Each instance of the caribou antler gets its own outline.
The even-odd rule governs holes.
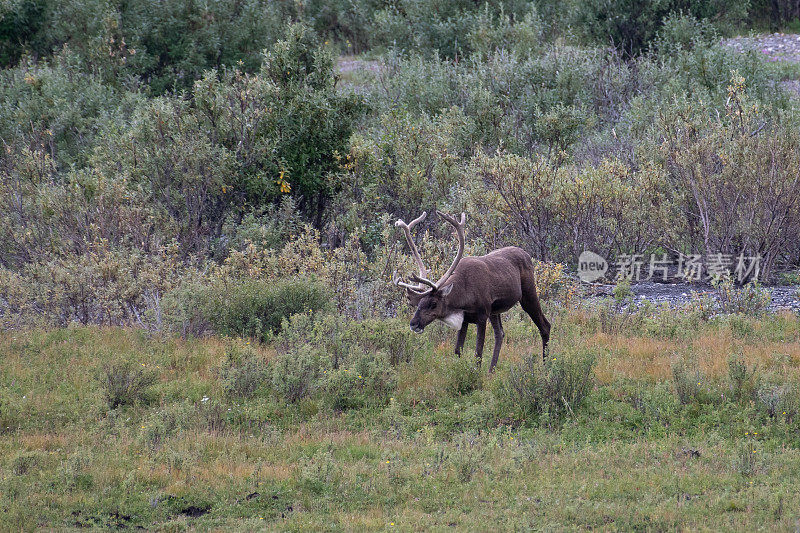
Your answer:
[[[393,283],[400,287],[405,288],[414,293],[420,295],[425,294],[428,290],[420,290],[421,285],[413,285],[403,282],[399,276],[398,276],[396,270],[393,274]]]
[[[458,250],[455,258],[448,270],[435,284],[436,289],[441,288],[452,274],[463,256],[465,241],[465,234],[464,230],[466,219],[466,215],[462,211],[460,221],[456,221],[456,219],[448,214],[436,211],[437,213],[455,228],[458,236]]]
[[[423,212],[419,217],[413,220],[410,224],[406,224],[402,219],[398,219],[395,223],[395,227],[401,227],[405,233],[406,239],[412,252],[412,254],[419,268],[419,276],[424,278],[429,274],[420,256],[411,234],[411,230],[419,223],[423,221],[427,217],[427,212]]]
[[[426,278],[423,278],[418,276],[414,274],[413,273],[410,277],[411,280],[416,282],[420,285],[418,286],[426,285],[435,290],[436,289],[438,288],[436,284]]]
[[[411,235],[410,230],[418,223],[425,219],[427,214],[425,211],[420,217],[407,224],[401,219],[396,222],[395,226],[403,228],[410,248],[419,268],[419,274],[413,274],[410,277],[411,281],[417,282],[416,286],[403,282],[395,272],[393,282],[398,286],[403,287],[417,294],[424,294],[432,290],[436,290],[442,287],[452,274],[463,256],[465,239],[464,232],[466,217],[465,213],[462,213],[460,221],[447,214],[437,211],[438,214],[455,228],[458,236],[458,250],[455,258],[445,274],[435,283],[431,281],[427,278],[427,270],[424,265]],[[423,290],[426,284],[430,289]]]

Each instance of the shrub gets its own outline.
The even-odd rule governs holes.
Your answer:
[[[795,420],[800,412],[800,395],[796,384],[786,384],[782,385],[768,384],[763,384],[755,391],[755,397],[759,408],[772,418],[781,418],[789,422]]]
[[[576,4],[576,9],[571,12],[569,19],[584,35],[602,45],[612,44],[633,55],[645,50],[658,35],[684,35],[687,31],[686,15],[675,15],[668,17],[671,13],[685,11],[692,17],[714,19],[720,28],[727,29],[737,26],[747,15],[749,2],[742,0],[731,2],[716,0],[708,2],[685,2],[670,0],[637,2],[630,0],[590,0]],[[664,32],[659,33],[663,23],[667,27]]]
[[[196,403],[187,400],[180,402],[167,403],[158,408],[150,411],[141,422],[139,437],[150,449],[156,450],[161,448],[167,439],[185,430],[191,430],[213,432],[221,431],[227,427],[227,412],[225,404],[208,398],[204,398]]]
[[[19,451],[12,455],[11,455],[9,463],[11,473],[17,476],[23,476],[33,472],[36,468],[41,468],[44,457],[43,452],[39,450],[32,451]]]
[[[692,290],[689,296],[689,300],[685,306],[686,312],[696,315],[701,320],[707,321],[718,312],[719,305],[715,299],[707,292],[701,292]]]
[[[334,409],[340,410],[363,407],[369,405],[385,405],[391,392],[395,390],[397,382],[396,374],[390,365],[387,356],[380,352],[364,352],[349,355],[346,366],[323,371],[323,379],[320,385],[325,401]]]
[[[729,276],[726,276],[713,282],[718,298],[720,308],[723,313],[733,314],[738,313],[753,316],[759,316],[765,313],[771,300],[771,296],[769,291],[762,288],[757,281],[752,281],[738,288],[734,285],[733,279]]]
[[[304,345],[295,350],[279,352],[270,366],[270,379],[273,390],[281,397],[288,402],[294,403],[301,399],[309,396],[315,391],[319,384],[318,379],[323,370],[323,364],[318,354],[312,346]]]
[[[313,278],[306,278],[271,281],[248,280],[219,283],[213,286],[194,285],[173,295],[177,300],[173,312],[173,322],[181,325],[184,331],[192,332],[203,331],[206,325],[219,334],[242,336],[267,341],[280,330],[283,319],[299,313],[315,313],[326,309],[329,304],[328,291],[321,282]]]
[[[141,423],[140,437],[147,446],[152,449],[158,449],[163,445],[166,439],[174,435],[179,431],[190,427],[192,419],[192,405],[188,402],[183,402],[179,403],[171,403],[151,412]]]
[[[13,396],[5,392],[5,389],[0,389],[0,435],[12,432],[18,428],[22,420],[22,411],[20,408],[18,400]]]
[[[728,364],[728,372],[729,384],[732,396],[735,401],[748,401],[755,398],[758,387],[758,377],[756,368],[749,369],[740,354],[729,357]]]
[[[445,364],[443,369],[444,373],[444,381],[448,394],[455,396],[466,395],[480,388],[482,375],[471,357],[460,357],[456,358],[450,358]]]
[[[273,387],[289,401],[295,401],[316,392],[333,409],[345,409],[384,404],[396,386],[396,373],[391,365],[403,355],[390,355],[397,352],[410,350],[408,346],[403,346],[403,336],[392,335],[396,323],[384,321],[345,321],[333,315],[325,315],[316,319],[308,314],[293,316],[284,321],[282,331],[276,336],[275,345],[279,355],[272,367]]]
[[[334,369],[351,364],[351,356],[359,354],[377,352],[386,353],[390,364],[395,365],[404,362],[411,362],[413,356],[425,346],[425,339],[409,330],[406,322],[399,320],[348,320],[336,315],[313,316],[309,314],[297,314],[284,321],[282,328],[274,341],[280,350],[295,350],[304,345],[316,346]]]
[[[747,438],[744,442],[739,445],[738,455],[736,458],[733,466],[735,471],[745,477],[750,477],[757,473],[759,465],[759,460],[757,452],[755,440],[752,438]]]
[[[685,361],[681,360],[673,366],[672,370],[676,393],[680,403],[684,405],[713,403],[717,399],[712,390],[709,381],[698,369],[687,364]]]
[[[647,320],[652,309],[647,303],[642,307],[637,306],[629,279],[625,278],[618,280],[612,292],[612,297],[600,302],[598,315],[601,331],[608,333],[619,333],[623,331],[638,331]]]
[[[521,415],[531,415],[555,420],[567,414],[573,414],[580,406],[593,387],[594,382],[593,371],[595,363],[595,354],[584,353],[571,356],[553,356],[543,366],[537,354],[526,354],[522,361],[509,369],[505,383],[505,389],[512,403]]]
[[[156,382],[156,374],[131,362],[107,363],[102,369],[99,381],[105,400],[111,410],[123,405],[133,405],[144,403],[148,398],[148,388]]]
[[[697,330],[703,320],[707,319],[702,312],[698,311],[691,305],[687,305],[680,308],[674,308],[666,301],[657,306],[647,305],[638,312],[646,314],[643,325],[648,334],[661,338],[681,338]]]
[[[485,52],[495,48],[517,45],[520,51],[529,51],[531,46],[538,42],[541,31],[541,23],[534,15],[524,16],[529,9],[528,2],[485,3],[457,1],[443,3],[433,0],[414,1],[402,0],[395,3],[386,3],[386,7],[375,11],[373,18],[373,41],[375,45],[415,51],[426,54],[437,53],[449,58],[468,56],[472,51]]]
[[[316,494],[321,494],[331,484],[336,482],[341,474],[341,469],[336,462],[333,454],[330,449],[321,448],[311,457],[304,457],[300,459],[298,471],[299,473],[299,480],[302,486]]]
[[[580,294],[580,283],[568,274],[563,263],[547,263],[533,259],[534,267],[536,287],[538,297],[543,301],[552,301],[565,308],[571,308],[575,305]]]
[[[483,9],[475,19],[473,27],[467,35],[468,47],[475,53],[486,56],[498,50],[513,51],[525,56],[537,51],[543,43],[544,23],[535,10],[522,14],[518,14],[514,20],[501,8],[501,12],[496,15],[490,11],[489,3],[485,3]]]
[[[268,366],[262,357],[252,349],[231,348],[226,353],[225,359],[219,371],[223,389],[228,396],[239,397],[252,397],[262,385],[266,382],[268,374]]]
[[[469,483],[476,474],[487,469],[491,447],[486,440],[477,435],[465,433],[454,439],[452,447],[445,448],[441,453],[443,458],[449,463],[454,470],[459,482],[464,483]]]

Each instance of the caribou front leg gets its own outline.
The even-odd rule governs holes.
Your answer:
[[[484,347],[485,341],[485,337],[487,317],[479,317],[476,325],[477,329],[476,350],[476,366],[480,369],[482,361],[482,355]]]
[[[502,325],[501,314],[490,315],[490,319],[495,335],[494,347],[492,359],[490,364],[489,373],[492,373],[497,363],[504,336],[504,331]]]
[[[465,320],[462,324],[460,329],[458,333],[455,348],[455,353],[457,356],[461,355],[464,343],[465,343],[467,332],[468,324]]]

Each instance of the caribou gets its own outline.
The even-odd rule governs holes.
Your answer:
[[[482,256],[464,256],[466,214],[462,213],[459,221],[453,216],[437,211],[440,217],[454,227],[458,242],[458,251],[448,270],[435,282],[428,280],[429,272],[423,262],[410,231],[427,217],[427,211],[408,224],[401,219],[395,221],[395,226],[402,229],[419,272],[408,277],[410,283],[400,278],[395,270],[393,277],[394,284],[405,289],[409,302],[416,310],[410,322],[410,328],[419,334],[436,319],[458,331],[455,349],[456,355],[461,355],[469,324],[475,324],[477,329],[476,350],[476,364],[480,369],[484,346],[487,319],[491,324],[495,333],[494,350],[489,369],[490,374],[496,366],[504,336],[501,315],[519,303],[537,327],[542,339],[542,356],[545,361],[550,331],[550,323],[543,314],[535,285],[532,257],[521,248],[511,246],[498,249]]]

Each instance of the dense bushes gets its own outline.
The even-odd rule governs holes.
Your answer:
[[[223,363],[219,371],[220,378],[224,392],[229,396],[247,398],[253,396],[263,385],[268,375],[268,368],[265,360],[251,349],[238,349],[234,348],[228,350]]]
[[[244,336],[265,341],[280,329],[282,321],[293,314],[317,312],[328,308],[329,296],[328,291],[317,279],[287,279],[271,281],[248,280],[238,281],[223,281],[211,286],[191,286],[177,292],[171,317],[178,321],[175,326],[182,332],[201,333],[209,328],[218,334]]]
[[[26,50],[39,58],[66,46],[78,53],[84,68],[98,71],[107,78],[122,81],[128,76],[140,76],[157,95],[173,88],[189,88],[205,69],[236,65],[240,60],[249,69],[257,68],[261,51],[279,38],[288,13],[281,10],[280,3],[261,1],[196,3],[191,1],[114,3],[104,0],[81,0],[58,2],[24,0],[4,3],[0,8],[0,43],[0,65],[13,64]]]
[[[631,54],[637,53],[647,48],[656,37],[660,29],[662,20],[671,14],[680,12],[698,19],[711,19],[720,28],[728,31],[739,26],[748,14],[749,2],[740,0],[730,2],[717,0],[707,1],[698,1],[648,0],[643,1],[629,0],[616,0],[610,1],[591,0],[576,2],[574,11],[568,15],[575,25],[588,37],[601,44],[611,44]]]
[[[736,5],[718,20],[697,20],[703,8],[691,5],[678,15],[671,3],[620,7],[648,20],[647,52],[628,56],[607,48],[593,48],[551,26],[603,7],[573,5],[557,18],[548,3],[496,3],[376,2],[212,5],[124,6],[92,0],[61,4],[21,2],[3,8],[30,23],[29,32],[3,50],[13,65],[0,72],[0,132],[4,153],[0,161],[0,315],[4,325],[88,323],[125,324],[198,333],[209,330],[262,338],[300,305],[268,313],[266,286],[281,278],[317,276],[340,314],[359,319],[396,316],[402,300],[388,282],[392,272],[412,265],[391,220],[437,209],[469,213],[468,254],[479,254],[508,244],[525,247],[559,276],[545,280],[546,296],[574,304],[574,289],[563,270],[586,248],[608,257],[668,250],[730,256],[762,254],[761,278],[797,262],[800,213],[792,200],[799,191],[793,170],[800,141],[793,104],[778,87],[786,72],[754,52],[742,53],[719,45],[719,27],[738,17]],[[440,271],[453,256],[449,229],[428,218],[417,237],[432,270]],[[337,48],[374,50],[364,72],[337,71],[335,52]],[[405,357],[394,345],[380,348],[392,361]],[[161,34],[171,20],[179,22],[173,34]],[[398,46],[380,52],[390,34]],[[49,56],[51,45],[69,43]],[[102,14],[86,21],[85,12]]]

